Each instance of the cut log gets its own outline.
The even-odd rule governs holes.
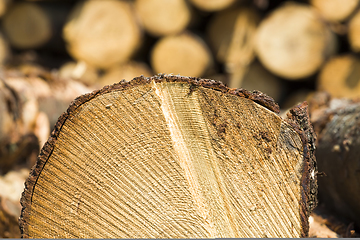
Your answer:
[[[72,6],[71,3],[60,3],[56,1],[44,1],[35,3],[20,1],[10,5],[9,9],[4,16],[2,22],[4,33],[13,47],[21,50],[26,49],[42,48],[42,49],[56,53],[61,53],[65,51],[64,43],[61,37],[62,28],[64,24],[69,11]]]
[[[356,11],[358,12],[353,16],[349,22],[348,37],[351,48],[354,52],[359,52],[360,50],[360,11]]]
[[[360,60],[356,57],[352,55],[344,55],[342,56],[338,56],[331,59],[325,64],[318,76],[317,83],[317,89],[321,91],[325,91],[330,92],[331,96],[340,98],[342,97],[351,98],[355,98],[360,97]]]
[[[219,11],[224,9],[228,7],[234,3],[236,1],[234,0],[190,0],[190,2],[200,9],[206,11]]]
[[[308,217],[315,203],[316,177],[315,160],[313,156],[314,137],[304,105],[294,108],[286,121],[277,115],[278,107],[272,99],[263,94],[239,89],[229,89],[217,81],[192,78],[161,75],[150,78],[139,77],[129,82],[124,81],[77,98],[59,120],[52,135],[42,150],[36,166],[28,178],[21,202],[23,207],[20,223],[23,237],[100,238],[171,238],[258,237],[306,237],[308,233]]]
[[[360,137],[360,103],[351,101],[346,99],[333,99],[327,103],[326,108],[323,107],[318,109],[322,114],[317,113],[312,117],[312,121],[318,134],[318,141],[316,153],[319,171],[324,173],[323,177],[319,178],[319,197],[321,202],[325,203],[326,207],[333,210],[338,214],[349,219],[355,223],[355,227],[360,228],[360,183],[359,179],[360,169],[360,159],[359,155]]]
[[[68,45],[68,51],[75,59],[84,61],[92,66],[103,68],[108,68],[114,65],[127,61],[139,46],[141,37],[140,29],[136,22],[130,3],[125,1],[81,1],[73,10],[69,17],[69,19],[64,27],[63,35]]]
[[[151,53],[151,64],[155,73],[178,74],[190,76],[200,77],[212,66],[213,62],[211,53],[206,44],[196,35],[188,33],[184,33],[179,35],[165,37],[159,40],[154,47]]]
[[[241,7],[221,12],[217,14],[209,25],[208,35],[218,61],[225,64],[226,72],[230,74],[230,81],[229,86],[232,88],[239,88],[248,67],[254,58],[254,39],[256,30],[259,20],[259,15],[253,10],[255,9]]]
[[[162,36],[166,35],[177,34],[181,32],[186,28],[190,21],[191,17],[191,12],[189,7],[185,0],[177,0],[173,1],[163,0],[138,0],[134,3],[139,17],[146,31],[155,36]]]
[[[116,66],[110,69],[100,78],[98,82],[101,86],[110,85],[120,82],[121,80],[125,80],[129,81],[135,77],[142,75],[146,77],[149,77],[153,75],[149,66],[148,67],[145,63],[139,62],[133,62],[135,61],[118,66]]]
[[[311,4],[317,9],[324,19],[328,20],[329,21],[343,21],[347,19],[357,8],[359,4],[359,0],[347,0],[345,5],[343,0],[310,0]]]
[[[53,33],[53,31],[50,18],[44,10],[35,3],[25,2],[21,2],[12,5],[4,16],[2,21],[4,32],[8,38],[11,45],[17,48],[22,49],[36,48],[44,44],[49,41]]]
[[[274,73],[282,77],[292,80],[304,78],[314,74],[328,57],[333,54],[335,47],[334,37],[323,21],[319,17],[312,7],[300,4],[290,2],[278,8],[267,18],[260,23],[257,34],[255,46],[258,57],[265,67]]]

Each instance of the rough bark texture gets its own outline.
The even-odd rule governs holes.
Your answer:
[[[51,136],[43,148],[37,162],[26,183],[21,202],[23,207],[20,222],[22,237],[225,237],[306,237],[308,233],[308,217],[316,201],[316,169],[314,156],[314,137],[308,118],[306,105],[299,105],[291,111],[286,121],[274,114],[280,110],[273,100],[260,92],[251,92],[241,89],[230,89],[217,81],[184,77],[161,75],[150,78],[139,77],[129,82],[124,81],[77,98],[59,119]]]
[[[354,221],[358,228],[360,227],[360,177],[360,150],[359,146],[360,144],[359,137],[360,133],[359,129],[360,123],[360,104],[346,99],[335,99],[329,100],[329,97],[326,101],[322,101],[321,106],[314,109],[312,119],[315,129],[318,133],[318,141],[316,154],[319,172],[325,173],[319,180],[319,197],[321,202],[325,203],[327,208],[333,209],[340,215]]]

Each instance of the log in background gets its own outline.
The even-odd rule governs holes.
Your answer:
[[[285,110],[306,99],[315,91],[326,91],[336,98],[360,98],[358,63],[360,45],[359,0],[350,0],[344,5],[342,0],[301,0],[295,1],[273,0],[179,0],[175,1],[159,0],[109,0],[100,5],[93,1],[39,1],[0,0],[0,60],[1,64],[0,101],[1,118],[0,123],[0,171],[2,179],[7,179],[5,173],[16,173],[20,169],[28,170],[34,163],[39,149],[47,139],[57,119],[75,97],[123,79],[129,80],[142,74],[148,76],[159,73],[188,75],[219,80],[232,87],[263,91],[279,102],[281,109]],[[355,227],[350,221],[345,223],[344,236],[350,236]],[[17,236],[11,227],[1,233],[3,237]],[[22,189],[13,187],[19,199]],[[22,183],[25,177],[17,177],[13,180]],[[15,220],[17,211],[12,211]],[[14,206],[19,207],[15,199]],[[9,193],[0,192],[4,196]],[[333,235],[326,233],[324,237]]]

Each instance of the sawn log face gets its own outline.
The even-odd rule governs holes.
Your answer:
[[[76,99],[65,114],[60,117],[52,136],[42,150],[36,166],[27,181],[22,200],[23,209],[20,223],[23,237],[102,238],[128,238],[233,237],[307,237],[311,193],[309,185],[314,167],[312,153],[308,146],[313,143],[312,132],[306,131],[303,123],[308,124],[306,108],[300,105],[286,122],[268,108],[277,111],[277,105],[268,97],[258,92],[252,93],[242,90],[229,89],[220,83],[209,80],[161,75],[151,78],[137,78],[130,82],[122,82]]]

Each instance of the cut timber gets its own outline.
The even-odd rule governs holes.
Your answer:
[[[346,3],[342,0],[310,0],[311,4],[317,9],[324,19],[328,20],[329,21],[343,21],[347,19],[357,8],[359,4],[359,0],[347,0]]]
[[[136,22],[130,3],[125,1],[117,1],[107,0],[105,1],[80,1],[72,12],[63,30],[63,35],[68,45],[68,51],[75,59],[84,61],[93,66],[103,68],[108,68],[116,64],[124,62],[128,60],[137,48],[140,43],[141,36],[139,27]]]
[[[248,66],[252,61],[254,57],[254,39],[257,26],[260,18],[254,9],[241,7],[220,12],[215,17],[209,26],[208,35],[218,61],[225,64],[226,72],[230,73],[230,81],[229,86],[232,88],[240,88],[242,80]]]
[[[316,116],[322,116],[317,118],[311,117],[319,137],[316,152],[319,172],[325,172],[325,176],[319,178],[319,195],[321,202],[325,203],[326,207],[334,210],[340,215],[348,218],[355,223],[356,227],[360,228],[360,183],[359,179],[360,169],[360,157],[359,153],[360,145],[360,102],[355,103],[345,99],[333,99],[327,103],[327,108],[322,107],[317,111],[322,111],[321,115],[317,113]]]
[[[103,86],[107,85],[111,85],[120,81],[124,79],[125,80],[130,80],[134,78],[135,77],[142,75],[146,77],[149,77],[153,75],[149,66],[146,65],[146,63],[138,62],[134,62],[134,61],[122,65],[116,66],[112,68],[105,72],[105,74],[99,79],[98,83]]]
[[[136,10],[146,31],[155,36],[161,36],[175,34],[182,32],[187,26],[190,21],[191,17],[191,12],[189,7],[185,0],[171,0],[173,1],[165,0],[137,0],[135,3]]]
[[[340,98],[342,97],[351,98],[355,98],[360,97],[360,60],[356,56],[350,55],[345,55],[341,56],[338,56],[331,59],[325,64],[318,76],[317,85],[318,90],[330,92],[331,96]]]
[[[213,64],[211,53],[206,44],[196,35],[188,33],[184,33],[179,35],[164,37],[157,42],[151,52],[151,64],[155,73],[180,74],[186,76],[190,76],[201,77]]]
[[[310,76],[315,73],[326,59],[329,56],[334,52],[335,46],[334,37],[312,7],[300,4],[290,2],[277,9],[267,18],[260,23],[257,34],[255,46],[258,57],[265,67],[276,74],[287,79],[294,80]]]
[[[35,3],[25,2],[20,2],[12,5],[4,16],[2,23],[4,32],[8,38],[11,45],[17,48],[22,49],[36,48],[44,44],[49,41],[52,35],[51,21],[49,17],[44,10]]]
[[[351,19],[349,22],[348,35],[349,42],[352,50],[355,52],[360,52],[360,11],[358,11]]]
[[[200,9],[206,11],[218,11],[226,8],[233,4],[236,1],[234,0],[190,0],[190,2]]]
[[[36,166],[28,178],[21,202],[23,207],[20,223],[23,237],[100,238],[193,238],[234,237],[306,237],[308,233],[308,217],[315,203],[316,179],[311,173],[315,173],[313,153],[314,140],[305,105],[293,109],[287,120],[283,120],[276,114],[278,107],[271,98],[257,92],[252,93],[242,89],[229,89],[218,81],[161,75],[150,78],[136,78],[130,82],[124,81],[77,98],[59,120],[52,135],[42,150]]]

